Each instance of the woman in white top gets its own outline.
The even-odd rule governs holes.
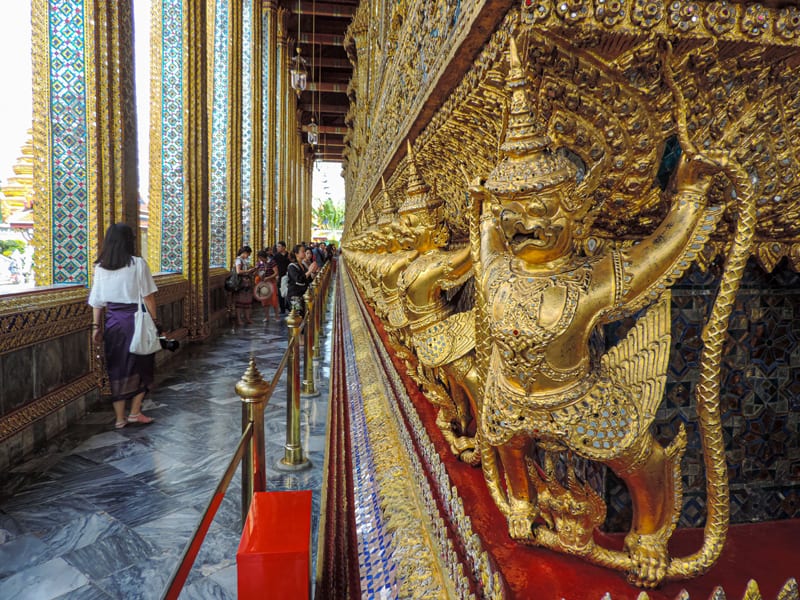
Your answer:
[[[130,353],[129,348],[134,330],[134,318],[140,293],[148,313],[156,320],[156,305],[154,295],[157,289],[146,260],[135,255],[135,242],[133,230],[126,223],[117,223],[108,228],[99,257],[96,262],[93,282],[88,301],[93,308],[93,340],[96,345],[103,341],[106,367],[109,378],[116,421],[115,426],[118,430],[129,424],[148,424],[154,421],[141,413],[142,402],[154,378],[155,354],[144,356]],[[129,415],[125,417],[125,406],[128,399],[132,403]]]

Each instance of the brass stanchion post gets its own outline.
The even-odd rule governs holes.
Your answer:
[[[304,376],[302,384],[302,397],[314,397],[319,396],[319,392],[315,389],[313,361],[315,357],[313,345],[317,306],[314,295],[312,292],[312,286],[308,286],[304,295],[304,300],[306,308],[304,335]]]
[[[314,357],[317,358],[320,356],[319,333],[319,327],[321,323],[315,314],[313,317],[315,323],[314,330],[313,340],[314,350]],[[311,283],[312,291],[318,302],[319,296],[319,278],[315,278]],[[316,303],[319,305],[319,302]]]
[[[235,386],[235,391],[242,399],[242,426],[243,432],[251,422],[253,424],[252,437],[246,445],[242,461],[242,517],[244,522],[254,493],[266,490],[264,423],[264,412],[270,385],[265,382],[255,365],[255,359],[251,357],[248,367],[241,379]]]
[[[289,356],[287,378],[287,421],[286,440],[284,457],[279,461],[276,467],[281,470],[301,470],[311,467],[311,463],[304,455],[301,443],[300,428],[300,368],[299,345],[299,330],[302,320],[293,306],[287,320],[289,335]]]

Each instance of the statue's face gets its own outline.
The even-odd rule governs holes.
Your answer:
[[[540,264],[562,257],[571,252],[571,245],[573,228],[576,224],[574,215],[563,208],[560,193],[556,190],[547,190],[542,193],[502,202],[500,206],[499,223],[505,237],[508,248],[515,256],[529,263]]]
[[[404,235],[403,242],[409,242],[409,247],[423,252],[434,247],[431,241],[431,235],[433,232],[433,227],[427,218],[422,217],[418,214],[411,213],[403,216],[401,222]]]

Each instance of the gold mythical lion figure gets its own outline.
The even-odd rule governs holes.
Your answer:
[[[479,255],[476,277],[491,340],[479,426],[485,443],[483,465],[493,497],[506,516],[512,538],[583,556],[600,564],[623,565],[634,584],[654,587],[666,576],[669,563],[667,544],[681,510],[680,462],[686,443],[683,429],[666,449],[648,431],[663,395],[670,344],[669,281],[679,277],[702,248],[722,215],[723,207],[707,205],[711,175],[725,168],[724,159],[684,155],[672,180],[673,202],[667,215],[651,235],[632,245],[621,245],[589,257],[579,252],[576,240],[585,234],[589,195],[575,193],[583,166],[574,155],[554,150],[542,124],[537,123],[526,93],[526,79],[512,38],[506,87],[511,100],[500,160],[485,182],[473,184],[470,193],[480,212]],[[534,446],[548,452],[567,452],[608,466],[624,480],[633,499],[633,524],[625,539],[625,560],[615,562],[610,552],[596,547],[591,531],[603,521],[605,506],[597,496],[571,478],[566,488],[552,480],[552,469],[541,470],[531,459]],[[649,308],[622,342],[604,353],[598,327],[649,303]]]

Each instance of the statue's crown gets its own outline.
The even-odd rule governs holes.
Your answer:
[[[386,188],[384,177],[381,178],[382,186],[382,205],[378,220],[378,226],[382,226],[387,225],[393,222],[395,213],[393,204]]]
[[[400,206],[398,212],[400,215],[420,211],[429,212],[443,204],[443,200],[436,195],[431,193],[431,188],[422,179],[418,174],[415,157],[411,143],[407,140],[407,153],[409,164],[409,173],[406,194],[406,198]]]
[[[509,69],[506,81],[506,89],[510,99],[508,122],[501,148],[501,159],[490,174],[486,182],[486,188],[497,196],[501,196],[530,191],[536,191],[555,186],[569,180],[575,180],[577,170],[574,164],[561,154],[552,152],[552,142],[541,123],[537,122],[526,93],[527,82],[514,38],[512,37],[509,44],[508,55]]]

